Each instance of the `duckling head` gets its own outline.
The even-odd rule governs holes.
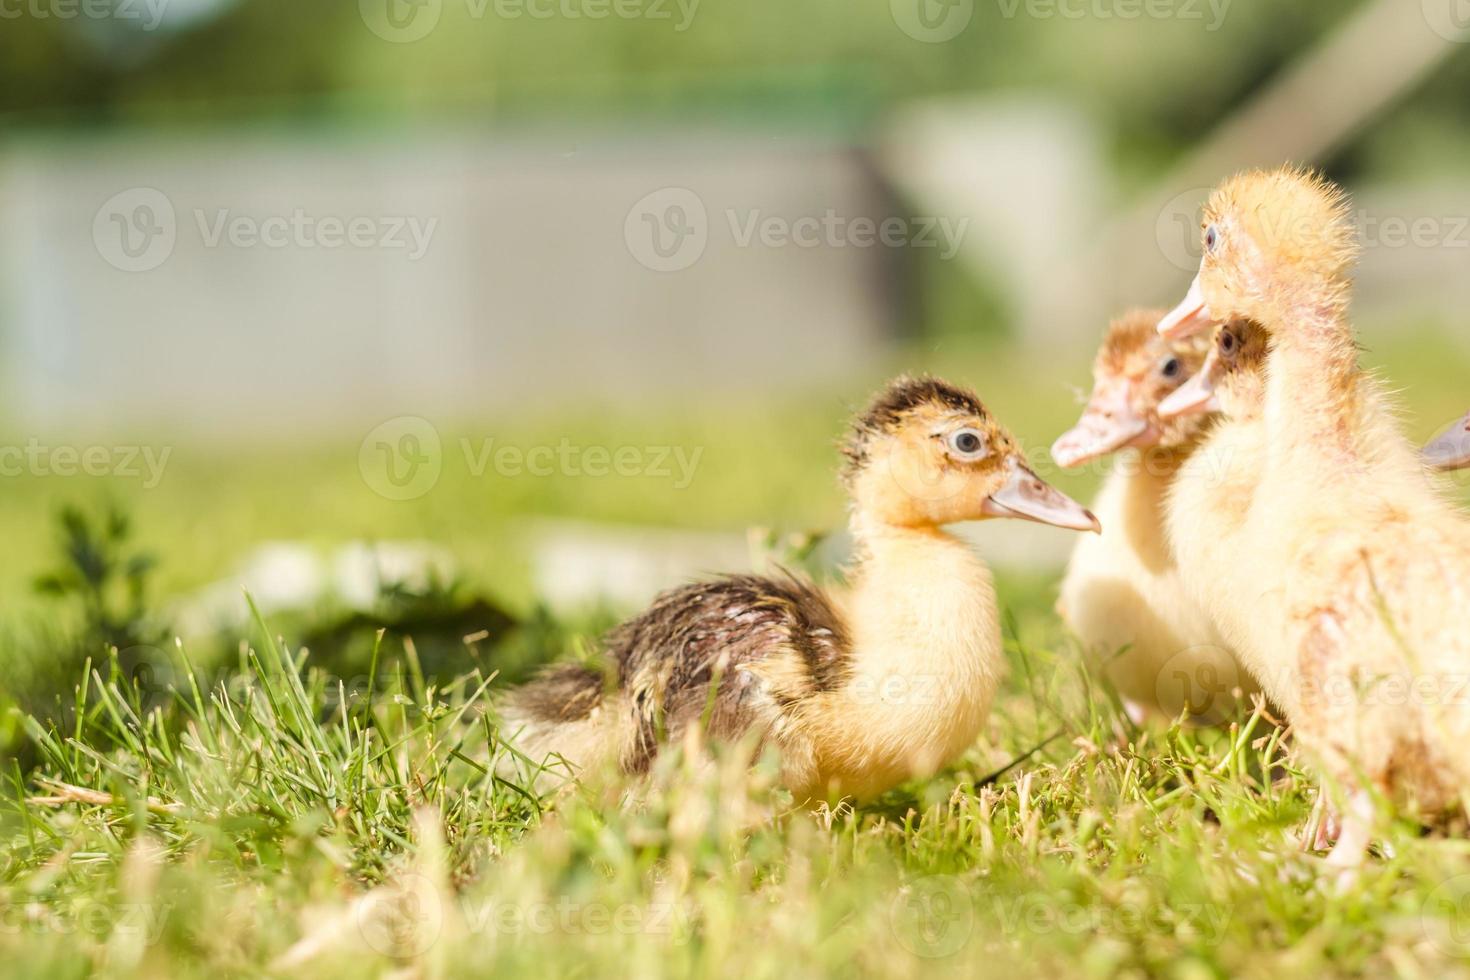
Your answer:
[[[1221,325],[1216,331],[1208,354],[1201,369],[1164,400],[1157,411],[1165,419],[1183,419],[1220,411],[1230,418],[1246,418],[1257,414],[1264,404],[1266,364],[1269,352],[1269,335],[1260,325],[1248,320],[1237,320]]]
[[[1203,211],[1201,267],[1184,300],[1161,320],[1157,329],[1168,338],[1188,336],[1218,322],[1249,318],[1271,330],[1289,330],[1303,311],[1335,317],[1346,307],[1350,286],[1350,269],[1359,249],[1347,196],[1340,188],[1313,172],[1291,166],[1275,170],[1245,172],[1229,179],[1212,193]]]
[[[1204,426],[1204,416],[1192,413],[1165,420],[1158,412],[1160,404],[1203,367],[1210,344],[1203,336],[1173,342],[1160,337],[1155,328],[1164,311],[1145,309],[1131,311],[1112,320],[1093,367],[1094,386],[1087,405],[1077,424],[1054,443],[1050,454],[1062,467],[1075,467],[1127,447],[1178,449],[1192,442]]]
[[[1468,415],[1424,448],[1425,459],[1433,468],[1446,471],[1462,469],[1470,466],[1470,415]]]
[[[1098,531],[1101,527],[1093,514],[1040,479],[1030,467],[1019,444],[971,392],[937,379],[903,377],[891,383],[855,421],[844,449],[847,460],[844,475],[858,517],[890,526],[921,527],[992,518],[1024,519],[1075,530]]]

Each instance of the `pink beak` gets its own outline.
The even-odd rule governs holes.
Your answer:
[[[1051,449],[1052,458],[1063,468],[1073,468],[1143,440],[1152,430],[1151,423],[1134,409],[1130,400],[1130,386],[1126,381],[1098,382],[1083,414],[1075,426],[1056,440]]]
[[[1204,300],[1198,276],[1192,282],[1183,301],[1160,320],[1157,328],[1160,335],[1171,341],[1184,339],[1213,324],[1214,320]]]
[[[1467,416],[1425,447],[1424,458],[1429,465],[1436,469],[1446,471],[1462,469],[1470,466],[1470,415]]]
[[[1170,419],[1185,416],[1221,411],[1222,407],[1218,393],[1218,386],[1224,375],[1223,363],[1216,350],[1212,349],[1200,371],[1187,381],[1160,404],[1158,411],[1161,418]]]
[[[1006,485],[986,499],[983,505],[983,512],[987,517],[1021,519],[1072,530],[1101,533],[1101,524],[1091,512],[1069,497],[1044,482],[1021,459],[1013,458],[1008,463],[1008,477]]]

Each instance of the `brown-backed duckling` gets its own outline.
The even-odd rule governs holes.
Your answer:
[[[985,722],[1005,664],[996,599],[989,569],[967,544],[943,530],[944,524],[1014,517],[1076,530],[1099,530],[1095,516],[1039,479],[1027,464],[1019,444],[971,392],[938,380],[902,378],[892,383],[853,424],[845,449],[844,482],[850,497],[855,553],[847,590],[835,593],[794,577],[733,576],[673,589],[604,638],[602,665],[561,665],[507,696],[503,709],[503,734],[534,763],[558,756],[576,773],[616,769],[629,774],[645,772],[664,744],[677,743],[691,725],[715,740],[747,739],[779,749],[782,781],[801,800],[848,795],[868,799],[908,779],[930,775],[972,747]]]

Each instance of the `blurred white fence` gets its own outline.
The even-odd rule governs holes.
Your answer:
[[[779,388],[842,375],[869,361],[897,328],[903,249],[861,239],[867,223],[890,218],[893,203],[854,147],[814,135],[782,140],[692,132],[589,140],[545,134],[512,139],[445,131],[317,137],[307,134],[188,138],[72,138],[15,143],[0,158],[0,313],[5,369],[0,411],[40,430],[104,424],[262,437],[325,431],[404,413],[463,416],[480,410],[566,401],[626,401],[679,393]]]

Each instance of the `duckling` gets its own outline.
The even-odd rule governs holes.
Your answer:
[[[603,641],[605,668],[559,665],[506,698],[502,728],[517,748],[536,763],[557,755],[578,772],[614,767],[630,775],[646,771],[664,743],[677,742],[692,725],[718,740],[749,739],[779,749],[782,781],[799,800],[873,797],[906,780],[932,774],[971,747],[985,721],[1005,664],[991,571],[964,542],[941,529],[949,523],[996,518],[1026,519],[1073,530],[1100,531],[1094,515],[1035,476],[1018,443],[970,391],[925,376],[895,380],[853,424],[843,452],[855,556],[846,591],[836,594],[794,577],[731,576],[676,588],[659,596],[648,610],[614,629]]]
[[[1071,468],[1123,449],[1132,451],[1114,467],[1092,507],[1105,528],[1101,535],[1080,537],[1074,548],[1060,592],[1058,612],[1120,695],[1130,716],[1140,724],[1150,715],[1174,718],[1187,706],[1197,721],[1222,719],[1236,689],[1245,697],[1258,689],[1247,673],[1240,669],[1207,614],[1185,590],[1164,531],[1164,505],[1175,478],[1208,428],[1209,416],[1192,413],[1165,421],[1157,408],[1204,365],[1207,343],[1198,339],[1169,343],[1154,330],[1164,310],[1132,310],[1112,321],[1094,363],[1094,389],[1079,423],[1056,441],[1050,452],[1059,465]]]
[[[1425,447],[1424,454],[1426,460],[1435,470],[1450,471],[1470,467],[1470,413],[1467,416]]]
[[[1223,470],[1212,478],[1187,466],[1169,503],[1169,533],[1187,584],[1292,725],[1299,742],[1335,786],[1348,790],[1334,864],[1356,865],[1371,841],[1375,794],[1393,800],[1431,822],[1459,813],[1470,770],[1462,748],[1470,736],[1470,638],[1462,621],[1470,591],[1470,525],[1423,479],[1421,462],[1400,430],[1382,385],[1360,368],[1347,312],[1355,238],[1344,193],[1313,173],[1290,168],[1238,175],[1214,191],[1205,209],[1202,265],[1183,302],[1159,323],[1160,333],[1177,339],[1216,321],[1250,321],[1258,339],[1229,327],[1216,332],[1221,365],[1255,363],[1260,405],[1220,427],[1198,454]],[[1241,400],[1227,393],[1220,398],[1228,415]]]

